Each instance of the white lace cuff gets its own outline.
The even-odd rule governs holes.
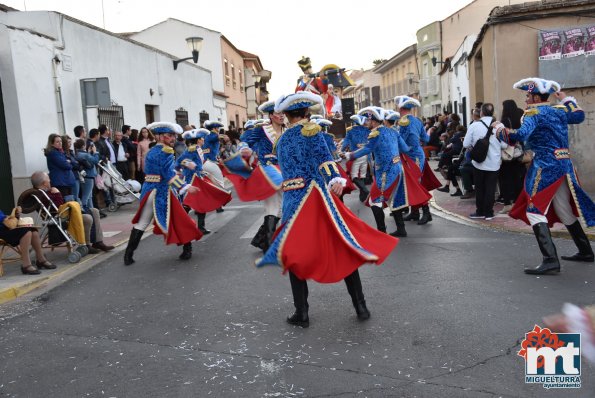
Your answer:
[[[337,183],[341,184],[342,187],[345,187],[347,182],[348,181],[344,178],[340,177],[336,177],[332,179],[331,179],[328,184],[328,188],[330,189],[333,185]]]
[[[179,190],[179,194],[182,195],[186,193],[186,192],[190,186],[190,184],[186,184]]]

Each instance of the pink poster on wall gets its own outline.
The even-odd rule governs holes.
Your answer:
[[[539,60],[552,60],[561,58],[562,49],[560,32],[541,32],[542,42],[539,54]]]
[[[589,56],[590,55],[595,55],[595,24],[594,26],[590,26],[586,28],[587,34],[587,41],[585,47],[585,55]]]
[[[565,39],[562,50],[562,58],[569,58],[578,56],[584,54],[585,50],[585,43],[583,30],[580,28],[575,28],[564,31],[564,35]]]

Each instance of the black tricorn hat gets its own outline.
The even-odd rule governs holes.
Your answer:
[[[311,62],[309,57],[306,57],[302,56],[302,57],[298,62],[298,64],[302,71],[305,71],[309,68],[311,68]]]

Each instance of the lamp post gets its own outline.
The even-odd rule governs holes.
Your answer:
[[[185,61],[192,59],[195,64],[198,62],[199,53],[202,48],[203,38],[199,37],[186,37],[186,42],[193,56],[177,60],[173,60],[173,66],[174,70],[177,70],[178,64]]]
[[[253,87],[255,88],[254,93],[254,101],[256,109],[254,111],[257,118],[258,114],[258,105],[259,107],[257,95],[256,88],[259,87],[262,77],[260,74],[257,73],[253,75],[252,76],[254,80],[254,84],[244,87],[246,98],[248,101],[252,101],[252,100],[248,98],[248,88],[252,88]]]

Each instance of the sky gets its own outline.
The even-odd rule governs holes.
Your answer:
[[[221,32],[239,49],[259,55],[265,69],[272,71],[272,78],[268,86],[271,100],[293,91],[301,71],[296,62],[303,56],[309,56],[315,72],[327,64],[335,64],[348,70],[373,67],[372,61],[379,58],[388,59],[416,41],[416,31],[437,20],[442,20],[467,4],[471,0],[377,0],[372,2],[345,0],[330,0],[310,1],[301,3],[281,0],[171,0],[165,1],[143,0],[0,0],[4,4],[22,11],[49,10],[57,11],[117,33],[138,31],[171,17]]]

